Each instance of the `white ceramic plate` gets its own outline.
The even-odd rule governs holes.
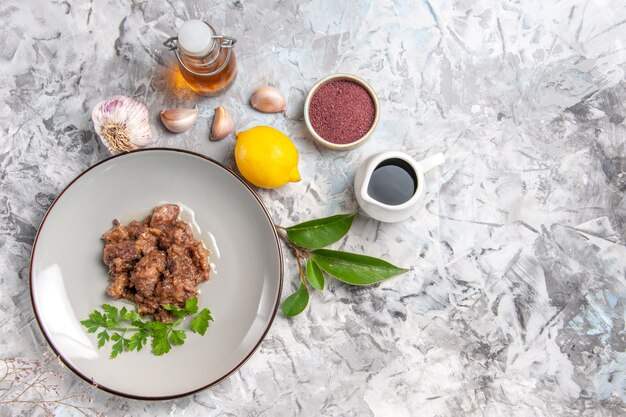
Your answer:
[[[269,330],[279,303],[283,276],[282,253],[269,214],[253,190],[229,170],[211,159],[189,152],[171,149],[147,149],[110,158],[90,168],[74,180],[58,197],[45,215],[34,243],[30,271],[32,302],[38,322],[47,340],[66,365],[85,380],[107,391],[128,397],[144,399],[163,399],[183,396],[208,387],[224,379],[240,367],[253,353]],[[110,299],[105,293],[108,282],[107,270],[101,259],[103,246],[102,234],[111,228],[113,218],[126,219],[133,213],[143,213],[162,202],[182,203],[194,211],[196,224],[214,236],[220,256],[211,256],[217,273],[200,286],[199,306],[210,308],[215,320],[203,338],[189,331],[185,345],[174,346],[168,354],[159,357],[152,355],[149,345],[140,352],[125,352],[115,359],[109,359],[110,344],[98,350],[95,334],[88,334],[80,322],[105,302],[122,307],[128,303]]]

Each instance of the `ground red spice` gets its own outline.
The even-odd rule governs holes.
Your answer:
[[[364,136],[374,123],[375,113],[374,101],[366,89],[357,83],[347,80],[334,80],[323,85],[314,93],[309,106],[309,119],[314,130],[319,136],[328,141],[337,144],[346,144],[354,142]]]

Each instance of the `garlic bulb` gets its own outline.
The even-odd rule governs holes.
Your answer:
[[[285,112],[286,108],[286,102],[284,98],[278,90],[271,86],[262,86],[255,91],[250,100],[252,106],[259,111],[266,113],[270,113]]]
[[[166,128],[172,132],[179,133],[186,131],[194,124],[198,116],[198,109],[168,109],[161,111],[160,117]]]
[[[220,106],[215,109],[215,114],[212,125],[210,139],[213,141],[217,141],[222,139],[232,132],[234,125],[233,120],[229,112],[224,108],[224,107]]]
[[[151,129],[149,123],[149,116],[147,107],[141,102],[125,96],[114,96],[107,100],[102,101],[97,104],[92,111],[92,118],[96,132],[105,146],[114,154],[126,152],[148,145],[153,141]]]

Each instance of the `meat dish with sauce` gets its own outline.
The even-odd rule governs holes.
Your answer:
[[[114,219],[114,227],[103,235],[104,242],[103,259],[109,270],[110,281],[106,293],[115,299],[126,299],[136,303],[138,312],[143,315],[154,315],[156,320],[167,322],[171,320],[170,313],[161,307],[168,304],[183,307],[187,299],[198,295],[197,285],[208,280],[210,271],[209,260],[210,252],[201,242],[195,238],[189,224],[179,219],[180,207],[174,204],[165,204],[154,208],[152,214],[140,221],[132,221],[127,225],[122,225]]]

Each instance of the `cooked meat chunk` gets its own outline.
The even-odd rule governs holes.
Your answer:
[[[153,209],[153,214],[150,220],[150,226],[156,228],[162,225],[172,224],[173,222],[177,220],[180,212],[180,208],[176,205],[170,204],[166,204],[168,205],[159,206]]]
[[[124,298],[126,291],[128,286],[129,280],[127,273],[123,272],[115,274],[113,272],[111,275],[111,281],[107,289],[107,294],[112,297],[117,299]]]
[[[139,234],[135,243],[135,250],[143,256],[148,255],[151,251],[157,247],[157,243],[158,229],[149,229]]]
[[[154,314],[155,319],[163,321],[172,320],[169,312],[161,307],[167,303],[183,307],[187,299],[197,295],[197,285],[209,278],[210,269],[208,259],[210,253],[199,240],[195,240],[190,225],[178,219],[181,210],[177,205],[167,204],[153,208],[153,214],[140,221],[133,221],[124,227],[115,220],[114,227],[102,236],[105,241],[103,260],[109,269],[110,279],[107,294],[114,298],[123,298],[135,302],[140,314]]]
[[[162,274],[165,268],[166,257],[165,253],[157,250],[154,250],[139,260],[134,267],[131,274],[130,280],[137,292],[144,297],[150,297],[154,296],[155,289],[156,285],[162,277]]]
[[[132,240],[126,240],[122,241],[116,242],[111,242],[106,245],[104,251],[103,258],[104,256],[104,262],[107,264],[111,263],[117,260],[118,262],[121,261],[127,263],[136,260],[140,257],[140,254],[137,252],[135,242]]]

